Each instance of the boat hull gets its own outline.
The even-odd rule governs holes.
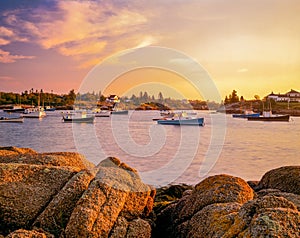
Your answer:
[[[42,118],[46,116],[46,113],[44,112],[34,112],[27,114],[23,114],[23,117],[28,118]]]
[[[0,123],[22,123],[24,122],[24,118],[23,117],[17,118],[6,118],[2,117],[1,119],[0,117]]]
[[[94,119],[95,117],[78,118],[71,118],[63,117],[63,121],[69,123],[93,123],[94,121]]]
[[[116,115],[128,115],[128,110],[122,110],[118,111],[111,111],[111,114]]]
[[[111,111],[101,111],[93,114],[95,115],[93,116],[98,117],[110,117]]]
[[[204,118],[195,118],[193,119],[181,119],[175,120],[177,119],[171,120],[173,119],[167,120],[157,120],[157,123],[163,125],[191,125],[204,126]]]
[[[232,117],[235,118],[244,118],[255,117],[259,117],[260,115],[260,113],[253,113],[251,114],[233,114]]]
[[[11,113],[24,113],[25,109],[23,108],[19,108],[17,109],[3,109],[4,112]]]
[[[249,116],[248,121],[279,121],[288,122],[290,117],[290,115],[281,115],[277,116],[273,116],[267,117],[260,116],[262,117],[250,117]]]

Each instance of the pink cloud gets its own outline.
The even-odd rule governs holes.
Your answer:
[[[32,59],[36,57],[34,56],[30,56],[16,55],[12,55],[10,52],[2,50],[1,48],[0,51],[0,63],[12,63],[18,61],[16,60],[25,59]]]

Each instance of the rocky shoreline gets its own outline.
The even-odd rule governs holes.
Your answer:
[[[0,147],[0,237],[48,237],[159,237],[277,237],[300,237],[300,166],[288,166],[274,169],[266,173],[260,181],[245,181],[241,178],[223,174],[209,177],[194,186],[186,185],[172,185],[156,189],[142,182],[137,171],[113,157],[108,158],[96,166],[89,162],[80,154],[67,152],[55,153],[38,153],[30,149],[11,147]]]

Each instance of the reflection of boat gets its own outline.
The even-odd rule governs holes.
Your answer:
[[[76,115],[72,115],[68,114],[67,115],[63,115],[63,120],[64,122],[79,123],[93,123],[95,118],[95,116],[93,115],[87,116],[86,113],[82,113],[81,116],[82,117],[77,117]]]
[[[254,113],[251,109],[250,111],[246,110],[245,109],[244,113],[240,114],[233,114],[232,117],[235,118],[244,118],[255,117],[259,117],[260,115],[260,113]]]
[[[196,118],[184,119],[186,118],[178,119],[169,119],[169,118],[167,119],[157,120],[158,125],[159,124],[166,125],[193,125],[204,126],[204,118]]]
[[[22,123],[24,122],[24,118],[22,117],[11,118],[7,117],[0,117],[0,123]]]

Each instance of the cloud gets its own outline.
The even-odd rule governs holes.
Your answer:
[[[14,36],[14,35],[13,31],[5,27],[1,26],[0,27],[0,35],[3,36],[8,36],[9,37]]]
[[[13,77],[7,76],[0,76],[0,81],[9,81],[15,79]]]
[[[20,42],[26,42],[29,40],[25,37],[19,36],[19,34],[12,29],[8,28],[9,27],[0,26],[0,45],[6,45],[12,43],[10,42],[15,42],[19,41]]]
[[[30,56],[16,55],[12,55],[10,52],[4,51],[1,49],[0,50],[0,63],[12,63],[18,61],[16,60],[25,59],[32,59],[36,57],[34,56]]]
[[[32,13],[34,21],[29,19],[23,20],[17,16],[10,18],[20,23],[29,33],[35,37],[37,42],[45,49],[55,49],[61,54],[67,56],[74,56],[75,59],[84,60],[84,57],[93,55],[102,56],[111,54],[111,50],[121,49],[125,49],[129,47],[143,46],[151,44],[155,40],[150,36],[144,37],[139,40],[137,39],[140,35],[132,40],[132,36],[138,31],[139,27],[147,22],[146,17],[141,14],[113,4],[108,2],[86,1],[59,1],[57,4],[57,9],[56,13],[43,8],[37,9]]]

